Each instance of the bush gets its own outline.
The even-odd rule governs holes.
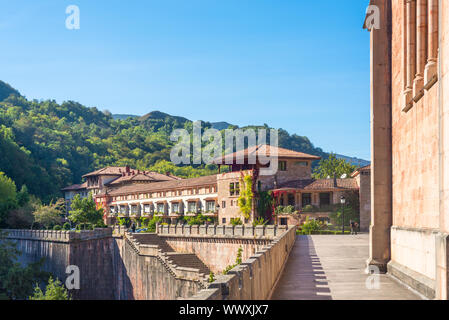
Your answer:
[[[36,284],[34,295],[29,297],[30,300],[71,300],[69,296],[68,291],[62,283],[62,282],[57,279],[55,280],[51,277],[50,277],[44,294],[42,290]]]
[[[184,217],[184,221],[189,225],[202,225],[206,223],[204,222],[212,222],[212,219],[208,218],[201,214],[196,215],[198,216],[192,217]]]
[[[296,211],[294,206],[288,205],[290,206],[279,206],[275,208],[275,213],[276,215],[285,214],[283,215],[297,214],[298,212]]]
[[[88,223],[81,223],[76,226],[76,230],[80,231],[81,230],[94,230],[94,226],[92,224]]]
[[[310,231],[312,232],[301,230],[297,230],[296,234],[299,235],[342,235],[342,231],[334,230],[322,230]],[[351,234],[349,230],[345,230],[344,234],[347,235]]]
[[[256,226],[263,226],[267,224],[269,222],[262,217],[259,217],[254,220],[253,224],[254,228]]]
[[[63,230],[68,231],[71,229],[71,226],[69,222],[65,222],[67,223],[64,223],[62,228]]]
[[[241,219],[239,218],[231,218],[230,222],[231,224],[231,225],[235,226],[239,225],[243,225],[243,223]]]
[[[304,232],[307,234],[313,234],[311,233],[319,230],[322,229],[323,224],[314,219],[310,219],[308,216],[306,219],[306,221],[302,226],[301,228],[303,232]]]
[[[53,228],[53,230],[58,231],[62,230],[62,227],[59,225],[55,225]]]

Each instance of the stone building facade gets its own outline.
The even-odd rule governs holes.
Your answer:
[[[449,176],[447,172],[449,144],[449,125],[448,71],[449,67],[449,2],[444,0],[371,0],[364,27],[370,31],[371,43],[371,136],[372,156],[371,189],[370,264],[390,273],[430,298],[448,299],[448,278],[447,273],[448,253],[447,238],[449,231]]]
[[[315,218],[329,217],[330,207],[340,203],[340,197],[346,192],[360,193],[360,177],[341,179],[312,179],[312,162],[320,159],[320,157],[285,149],[262,145],[225,156],[220,167],[226,163],[229,171],[209,176],[187,179],[181,179],[168,174],[164,175],[152,172],[143,172],[125,167],[108,167],[83,176],[87,179],[87,191],[92,190],[98,207],[105,209],[105,222],[110,225],[115,223],[118,218],[128,217],[132,218],[160,216],[166,223],[176,223],[184,217],[194,217],[201,214],[214,220],[216,224],[230,224],[232,219],[240,218],[243,223],[252,223],[259,215],[278,224],[289,225],[298,225],[308,216]],[[251,205],[251,214],[245,218],[241,212],[238,201],[244,187],[243,183],[245,175],[251,177],[251,189],[254,195]],[[254,164],[249,161],[251,154],[260,151],[267,156],[275,152],[278,170],[271,174],[262,176],[261,172],[265,167],[256,156]],[[270,191],[275,200],[275,206],[262,213],[258,210],[261,193]],[[274,216],[276,206],[293,206],[297,214],[282,215]],[[312,212],[303,212],[306,206],[313,208]],[[243,163],[239,165],[237,160],[242,154]],[[363,190],[364,194],[369,194],[369,191]],[[368,187],[365,182],[362,188]],[[71,190],[71,186],[63,190]],[[361,221],[367,221],[365,216]]]
[[[356,179],[356,183],[359,188],[359,200],[360,222],[360,231],[369,231],[369,227],[371,222],[371,166],[369,165],[356,170],[351,176],[351,177]]]

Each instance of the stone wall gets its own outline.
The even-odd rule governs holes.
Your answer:
[[[17,247],[21,254],[18,261],[24,264],[38,261],[44,257],[44,270],[51,273],[63,282],[67,279],[66,268],[71,265],[78,266],[80,273],[80,290],[71,290],[70,293],[74,299],[114,299],[113,276],[113,253],[115,244],[112,238],[112,233],[111,229],[97,229],[93,231],[83,231],[79,232],[67,231],[27,230],[5,230],[9,239],[17,243]]]
[[[263,247],[247,259],[240,265],[234,268],[226,275],[220,275],[216,276],[216,281],[210,284],[207,289],[202,290],[189,299],[194,300],[262,300],[270,298],[296,239],[296,227],[291,226],[282,233],[277,235],[271,243]]]
[[[64,283],[67,277],[66,268],[70,265],[78,266],[80,271],[80,290],[71,290],[70,294],[75,299],[160,300],[183,298],[188,298],[207,288],[208,274],[201,273],[199,269],[182,267],[174,264],[172,255],[182,253],[194,253],[214,272],[218,274],[228,266],[235,263],[238,250],[241,246],[243,250],[242,260],[246,260],[242,266],[252,261],[247,268],[253,268],[257,276],[254,281],[264,279],[262,284],[254,284],[263,294],[256,297],[266,296],[267,288],[258,286],[268,286],[274,283],[274,275],[279,275],[282,266],[294,241],[294,227],[287,230],[287,226],[183,226],[173,225],[169,226],[158,226],[159,234],[176,252],[165,253],[158,245],[141,244],[131,235],[118,229],[112,236],[112,229],[97,229],[93,231],[51,231],[7,230],[8,238],[16,242],[21,253],[20,262],[25,264],[45,258],[44,270],[50,272]],[[245,272],[242,277],[248,277]],[[231,272],[236,272],[240,267]]]
[[[371,174],[370,170],[362,170],[356,178],[359,189],[360,216],[360,231],[369,231],[371,220]]]
[[[421,98],[416,98],[406,109],[405,93],[407,68],[403,64],[407,53],[404,47],[406,11],[402,2],[392,1],[392,8],[392,123],[392,201],[391,260],[388,266],[388,271],[420,292],[430,298],[435,297],[436,270],[437,257],[436,248],[436,236],[440,229],[440,192],[439,188],[441,171],[439,159],[441,136],[439,101],[440,81],[425,90]],[[379,170],[379,166],[375,166],[373,170]],[[376,202],[382,200],[377,197]]]
[[[204,287],[203,283],[206,275],[200,275],[196,269],[180,268],[172,264],[157,246],[150,246],[140,245],[129,240],[126,234],[112,237],[112,229],[97,229],[93,231],[56,231],[4,230],[8,234],[7,238],[17,243],[17,248],[22,252],[18,262],[25,264],[38,261],[43,257],[45,262],[43,269],[63,281],[67,279],[66,269],[70,264],[78,267],[80,271],[80,290],[70,290],[70,295],[77,300],[86,300],[103,299],[107,300],[162,299],[175,299],[179,297],[189,297]]]
[[[197,269],[182,268],[172,264],[168,256],[162,252],[157,246],[147,245],[141,245],[133,241],[126,234],[125,236],[116,238],[117,250],[115,256],[116,263],[114,264],[115,268],[113,273],[116,279],[115,290],[117,300],[170,300],[190,297],[205,287],[206,275],[200,274]]]
[[[243,249],[242,254],[242,259],[247,259],[268,244],[278,236],[287,230],[287,226],[259,226],[255,227],[251,226],[225,226],[221,225],[217,226],[211,225],[208,226],[167,225],[159,227],[158,233],[176,252],[189,253],[194,253],[215,273],[221,273],[228,266],[234,264],[240,247]]]

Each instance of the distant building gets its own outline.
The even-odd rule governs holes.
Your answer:
[[[65,203],[66,211],[66,215],[71,209],[71,205],[73,198],[77,195],[78,195],[82,198],[87,198],[88,194],[87,188],[87,184],[86,182],[82,184],[77,184],[64,188],[61,190],[64,194]]]
[[[312,162],[320,159],[320,157],[290,150],[260,145],[231,154],[215,160],[220,169],[220,174],[196,178],[184,179],[170,175],[134,170],[127,167],[109,167],[84,175],[86,182],[85,190],[92,193],[98,206],[104,209],[107,223],[113,224],[118,217],[131,217],[129,218],[160,216],[166,222],[175,223],[184,217],[194,217],[200,213],[215,220],[219,224],[230,224],[232,219],[240,218],[248,224],[260,215],[278,224],[299,224],[308,216],[315,218],[328,218],[333,206],[340,203],[340,197],[348,192],[356,194],[366,187],[365,176],[354,172],[354,177],[346,179],[326,179],[316,180],[312,179]],[[238,202],[243,187],[242,180],[246,175],[251,177],[253,194],[252,209],[249,218],[243,219]],[[267,167],[257,156],[262,154],[268,156],[277,154],[278,168],[277,173],[270,175],[260,175],[261,170]],[[270,191],[276,205],[268,208],[267,212],[259,212],[260,193]],[[274,214],[277,206],[291,206],[299,213],[295,215],[286,213]],[[222,172],[223,162],[230,168],[227,172]],[[361,210],[363,215],[369,214],[369,210]],[[361,221],[369,221],[367,217],[361,217]],[[252,155],[256,161],[251,163]],[[66,187],[67,192],[73,192]],[[364,222],[361,227],[366,228]],[[364,174],[367,169],[362,169]]]

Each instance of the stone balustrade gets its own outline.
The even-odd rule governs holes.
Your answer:
[[[175,225],[158,225],[157,229],[157,233],[162,236],[208,237],[241,238],[248,238],[252,239],[256,238],[261,239],[273,239],[281,235],[287,231],[287,226],[270,225],[264,226],[236,225],[238,226],[226,225],[193,225],[179,224]]]
[[[24,230],[20,229],[18,230],[4,229],[1,231],[5,233],[7,239],[26,240],[33,240],[46,241],[63,242],[84,241],[89,240],[106,238],[112,236],[112,228],[99,228],[94,230],[71,231],[53,230]]]
[[[227,275],[217,275],[216,280],[207,287],[187,300],[264,300],[270,298],[285,265],[296,238],[296,227],[292,226],[283,233],[278,236],[271,242],[242,263],[229,271]],[[279,229],[285,230],[285,226]]]
[[[132,234],[126,232],[125,235],[126,238],[133,247],[138,255],[144,257],[154,257],[160,260],[170,273],[175,277],[179,279],[183,279],[192,281],[196,281],[202,283],[206,283],[208,275],[201,273],[199,269],[183,267],[177,265],[170,259],[171,253],[164,252],[158,245],[154,245],[142,244],[135,239]]]

